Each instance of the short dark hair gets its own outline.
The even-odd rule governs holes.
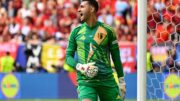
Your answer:
[[[97,1],[95,0],[82,0],[82,3],[84,1],[88,1],[89,4],[95,8],[95,12],[98,12],[99,6]]]

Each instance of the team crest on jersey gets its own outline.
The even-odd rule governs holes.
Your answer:
[[[96,33],[94,37],[94,42],[95,40],[97,44],[100,44],[105,38],[107,34],[107,33],[103,27],[99,27],[96,32]]]
[[[101,39],[103,38],[103,33],[99,32],[101,33],[98,33],[98,38]]]

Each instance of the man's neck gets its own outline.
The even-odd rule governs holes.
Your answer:
[[[97,21],[96,16],[93,16],[86,22],[89,27],[92,27],[96,25]]]

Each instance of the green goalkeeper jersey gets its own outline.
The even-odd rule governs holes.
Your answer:
[[[78,71],[77,73],[78,77],[77,80],[80,85],[87,84],[93,85],[98,83],[96,82],[98,81],[102,81],[101,84],[102,85],[103,85],[103,81],[110,80],[108,81],[114,80],[112,67],[111,66],[111,62],[110,57],[111,55],[115,68],[115,69],[118,75],[118,77],[120,77],[124,76],[121,62],[120,57],[118,42],[116,38],[116,34],[114,30],[109,26],[103,23],[99,22],[97,22],[95,26],[91,27],[90,27],[85,23],[84,23],[80,26],[79,26],[72,31],[70,36],[68,46],[66,50],[66,63],[70,66],[74,68],[75,68],[77,63],[86,64],[86,63],[95,62],[95,66],[99,67],[98,68],[98,75],[93,78],[88,78],[82,74]],[[75,52],[77,53],[78,58],[76,61],[74,58]],[[108,84],[104,83],[104,85],[107,85],[112,86],[112,84]]]

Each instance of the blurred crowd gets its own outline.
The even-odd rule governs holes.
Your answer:
[[[27,57],[32,56],[29,54],[36,54],[36,57],[39,57],[39,54],[37,54],[41,49],[37,46],[43,43],[55,44],[59,44],[63,48],[65,49],[67,45],[67,40],[70,34],[71,30],[80,24],[77,15],[77,10],[79,5],[80,0],[0,0],[0,43],[5,42],[13,42],[19,44],[26,44],[26,52]],[[167,41],[171,38],[177,42],[179,39],[175,37],[180,31],[180,26],[178,25],[180,21],[180,0],[148,0],[148,15],[147,20],[148,18],[148,50],[154,42],[162,42]],[[106,23],[113,27],[116,31],[119,41],[131,42],[136,43],[137,41],[137,0],[98,0],[100,7],[100,9],[97,15],[97,20]],[[40,66],[40,62],[38,63],[34,62],[32,66],[32,64],[27,63],[27,67],[33,67],[35,64],[35,67]],[[32,51],[29,51],[32,47],[37,50],[36,53],[32,53]],[[38,58],[31,58],[32,61]],[[154,40],[154,35],[155,37],[158,40]]]
[[[175,73],[180,71],[180,54],[179,56],[180,50],[179,51],[180,43],[179,45],[180,38],[179,36],[180,32],[180,24],[179,26],[180,20],[180,0],[148,0],[148,12],[147,20],[148,28],[148,36],[147,43],[148,41],[147,48],[148,49],[147,56],[147,70],[150,72],[160,72]],[[162,47],[166,47],[166,52],[167,58],[162,61],[155,61],[152,56],[150,51],[152,47],[158,47],[156,46]]]
[[[35,32],[38,37],[38,41],[45,42],[54,39],[54,41],[65,40],[67,39],[72,29],[78,25],[79,25],[79,22],[77,16],[77,11],[79,4],[80,0],[1,0],[0,3],[0,42],[12,41],[17,43],[21,43],[26,42],[31,39],[31,33],[29,32]],[[116,29],[118,35],[118,39],[122,41],[132,41],[136,42],[137,37],[136,39],[137,34],[136,27],[138,26],[134,26],[137,22],[137,2],[134,0],[97,0],[99,1],[100,9],[97,16],[98,20],[106,23],[112,26]]]
[[[0,43],[5,42],[13,42],[19,44],[26,44],[25,53],[27,57],[27,68],[37,67],[41,66],[40,60],[39,60],[41,48],[38,46],[43,43],[55,44],[59,44],[63,48],[65,49],[67,45],[67,40],[70,34],[71,30],[80,24],[77,15],[77,10],[81,0],[1,0],[0,3]],[[137,26],[133,26],[137,24],[137,2],[134,0],[98,0],[100,7],[100,9],[97,15],[97,20],[106,23],[112,26],[116,30],[117,34],[119,40],[123,41],[136,42],[137,32]],[[31,72],[31,69],[25,70]]]

